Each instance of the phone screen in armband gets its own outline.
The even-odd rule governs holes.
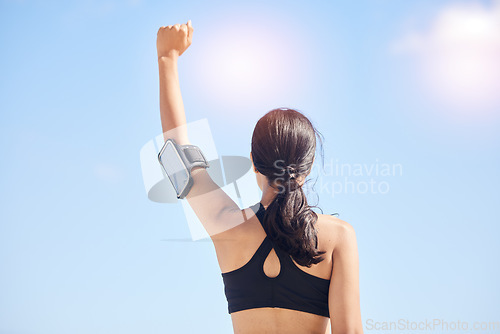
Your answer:
[[[163,168],[174,188],[178,197],[180,196],[188,185],[190,177],[189,172],[172,141],[167,141],[163,150],[160,154],[160,161]]]

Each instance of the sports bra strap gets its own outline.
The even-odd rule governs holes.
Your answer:
[[[256,253],[259,255],[261,262],[264,262],[267,257],[274,246],[273,243],[268,236],[266,236]]]
[[[263,262],[264,262],[267,257],[272,249],[274,249],[277,255],[280,260],[280,264],[282,265],[284,261],[290,265],[295,266],[290,255],[284,251],[272,241],[270,237],[269,237],[266,232],[266,236],[261,245],[257,251]],[[259,221],[265,232],[264,223],[263,225],[265,209],[259,201],[254,210]]]

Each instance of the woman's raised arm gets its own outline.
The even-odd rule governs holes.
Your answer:
[[[187,134],[185,112],[179,82],[177,60],[191,44],[194,29],[190,21],[186,24],[160,27],[157,33],[157,47],[159,74],[160,98],[160,113],[164,139],[173,138],[178,144],[182,145],[189,144],[189,140]]]
[[[157,34],[157,44],[160,92],[160,113],[164,139],[172,138],[180,145],[190,144],[187,131],[186,118],[180,88],[177,63],[178,59],[191,44],[194,29],[190,20],[186,24],[160,27]],[[245,221],[245,216],[238,206],[211,178],[204,167],[194,167],[191,173],[194,183],[186,198],[207,232],[214,241],[218,236],[233,237],[221,233],[229,230]],[[253,214],[250,209],[246,214]]]

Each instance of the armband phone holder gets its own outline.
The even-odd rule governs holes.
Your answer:
[[[209,168],[209,164],[199,147],[194,145],[178,145],[172,138],[168,138],[164,144],[158,155],[158,159],[165,173],[174,187],[178,199],[184,199],[189,192],[193,184],[193,179],[191,175],[192,168],[197,167]]]

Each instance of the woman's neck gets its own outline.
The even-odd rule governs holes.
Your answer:
[[[266,182],[263,186],[262,197],[260,202],[261,202],[265,209],[271,204],[277,194],[278,194],[279,190],[271,187]]]

